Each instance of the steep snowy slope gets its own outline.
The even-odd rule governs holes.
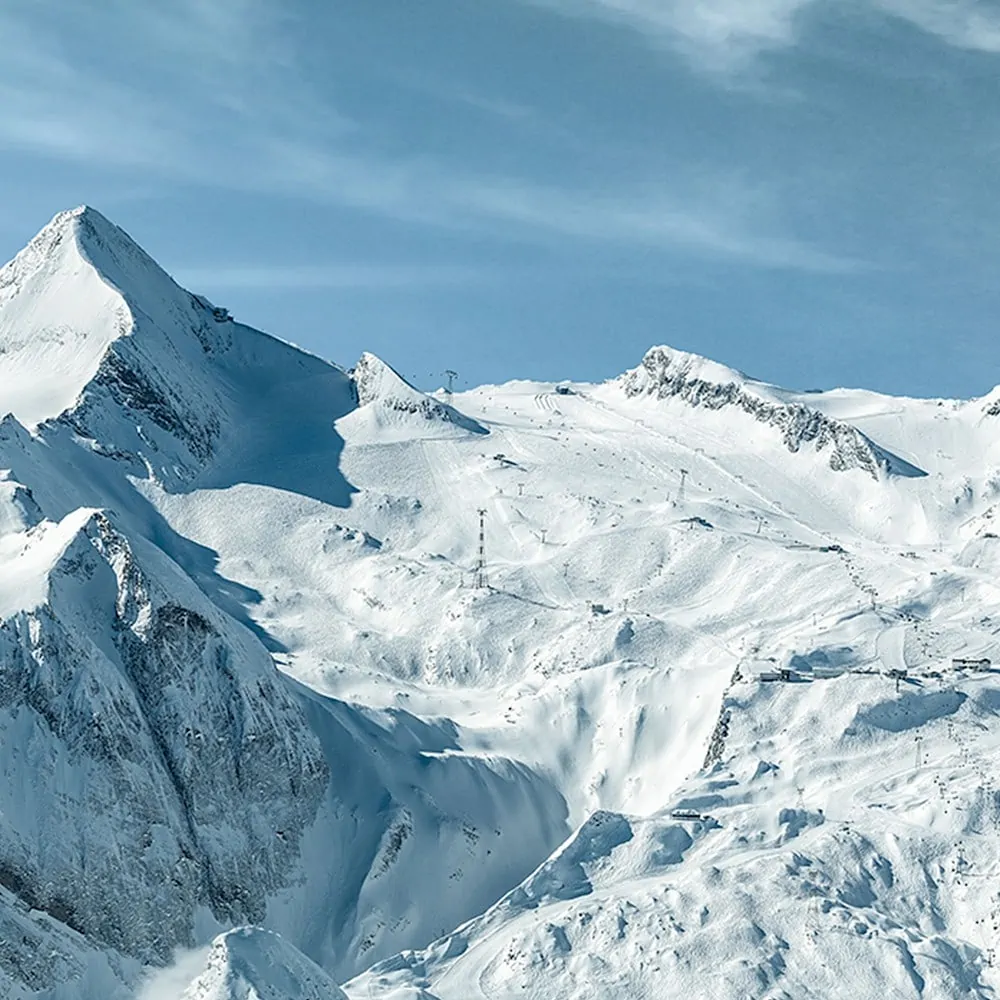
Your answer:
[[[3,408],[28,426],[55,417],[72,405],[85,385],[95,376],[108,346],[129,331],[132,322],[123,300],[89,263],[74,231],[94,214],[79,210],[59,215],[35,237],[17,257],[0,270],[0,321],[2,325],[4,351],[0,358],[0,383],[3,387]]]
[[[1000,660],[997,393],[969,402],[894,399],[854,390],[796,394],[667,347],[652,348],[637,368],[601,386],[515,382],[449,396],[423,394],[370,354],[350,374],[251,328],[174,284],[127,236],[90,208],[58,216],[0,278],[0,420],[0,993],[22,1000],[119,1000],[138,984],[141,968],[247,921],[268,928],[223,934],[187,995],[224,1000],[285,989],[322,997],[348,978],[351,997],[831,997],[992,997],[991,938],[1000,839],[990,765],[999,738],[995,674],[952,670],[952,658]]]
[[[4,779],[0,792],[0,882],[33,910],[43,912],[100,944],[144,960],[166,959],[176,944],[190,941],[197,909],[206,906],[220,922],[264,918],[266,894],[286,882],[303,832],[315,816],[329,772],[320,745],[262,649],[248,633],[225,617],[157,550],[121,536],[102,513],[79,510],[57,524],[44,521],[22,534],[20,554],[11,561],[21,607],[5,602],[0,630],[0,741]]]
[[[179,1000],[346,1000],[345,995],[325,973],[275,934],[252,928],[244,928],[222,935],[214,942],[206,963],[206,968],[184,992]]]
[[[95,450],[124,464],[134,475],[152,475],[168,489],[185,489],[200,475],[208,475],[212,485],[226,485],[257,474],[280,486],[321,492],[325,502],[347,503],[349,486],[334,474],[339,443],[329,424],[354,406],[354,385],[340,369],[230,319],[225,311],[179,288],[130,238],[93,209],[83,208],[59,214],[0,275],[0,408],[29,427],[58,416]],[[315,467],[321,457],[326,468],[318,475]]]
[[[256,593],[218,574],[216,554],[176,532],[135,488],[144,479],[166,490],[230,491],[234,481],[277,497],[308,496],[317,504],[347,504],[351,492],[337,465],[341,443],[331,424],[356,403],[356,384],[341,370],[249,328],[218,319],[230,332],[216,341],[210,307],[175,286],[124,234],[90,209],[58,216],[11,269],[11,301],[35,300],[33,310],[0,310],[0,334],[8,360],[46,340],[52,298],[76,294],[74,282],[105,289],[128,324],[110,328],[88,298],[77,295],[75,350],[92,352],[78,384],[61,383],[31,433],[10,414],[0,424],[0,551],[4,569],[0,601],[0,925],[17,929],[0,947],[0,990],[7,996],[114,996],[133,982],[142,962],[163,962],[177,945],[195,944],[235,922],[272,920],[334,969],[350,972],[402,945],[426,942],[485,906],[525,874],[565,836],[565,803],[549,781],[508,759],[454,756],[454,726],[421,722],[404,712],[368,713],[303,690],[277,673],[264,645],[279,645],[247,615]],[[410,865],[429,883],[448,880],[465,863],[469,874],[438,891],[435,908],[420,908],[409,895]],[[17,364],[0,383],[0,400],[18,403]],[[47,374],[36,358],[23,362],[44,389]],[[483,824],[509,845],[500,851],[482,833]],[[443,753],[433,764],[421,757],[425,745]]]
[[[997,675],[912,678],[900,687],[874,673],[783,686],[736,682],[725,702],[732,719],[720,763],[686,784],[667,810],[642,819],[598,812],[539,870],[490,910],[423,953],[408,953],[380,965],[346,987],[350,996],[463,1000],[494,996],[674,998],[689,997],[993,997],[998,978],[992,965],[1000,915],[996,881],[1000,859],[996,829],[1000,816],[995,775],[1000,697]]]
[[[453,424],[456,429],[482,434],[488,433],[484,427],[447,404],[416,390],[382,360],[369,353],[364,353],[353,370],[353,374],[359,406],[353,417],[355,422],[369,425],[386,435],[391,427],[396,426],[403,440],[418,436],[420,422],[426,422],[425,430],[431,434],[442,434],[442,425]]]

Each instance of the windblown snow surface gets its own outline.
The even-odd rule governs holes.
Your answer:
[[[896,399],[858,390],[791,393],[690,354],[656,346],[632,371],[601,385],[514,382],[453,395],[421,393],[370,353],[350,373],[257,331],[175,284],[124,233],[90,208],[59,214],[0,275],[0,506],[0,992],[16,1000],[329,1000],[475,1000],[479,998],[690,1000],[997,997],[994,946],[1000,929],[1000,611],[1000,391],[972,401]],[[480,513],[485,525],[486,585],[476,587]],[[204,949],[194,968],[169,966],[177,949]]]

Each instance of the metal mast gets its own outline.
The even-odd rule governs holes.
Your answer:
[[[486,566],[485,535],[485,525],[486,509],[478,508],[479,520],[479,536],[477,560],[474,575],[474,587],[477,589],[486,589],[488,585]]]

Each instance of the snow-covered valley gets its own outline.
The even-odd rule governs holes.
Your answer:
[[[458,393],[421,393],[370,354],[349,373],[243,324],[175,284],[128,236],[90,208],[57,215],[0,278],[0,516],[0,993],[15,1000],[322,1000],[473,1000],[481,998],[993,998],[1000,984],[993,947],[1000,931],[1000,796],[993,776],[1000,745],[1000,390],[970,401],[899,399],[853,389],[804,394],[772,387],[695,355],[654,347],[634,369],[603,384],[515,382]],[[184,975],[155,973],[188,948]]]

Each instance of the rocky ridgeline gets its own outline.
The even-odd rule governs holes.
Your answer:
[[[876,479],[887,461],[879,449],[863,434],[851,425],[833,419],[800,403],[781,403],[768,400],[750,391],[738,377],[722,382],[706,379],[698,375],[694,357],[663,347],[656,347],[647,352],[640,366],[622,376],[622,384],[628,396],[653,395],[661,399],[677,397],[694,406],[717,410],[729,406],[737,407],[758,421],[778,429],[788,450],[795,453],[805,444],[813,444],[817,451],[829,450],[829,465],[835,472],[860,468]]]
[[[361,356],[352,373],[357,400],[360,406],[372,405],[397,414],[418,416],[430,421],[441,421],[478,434],[486,434],[487,430],[482,425],[448,405],[416,389],[403,379],[396,371],[375,355],[365,352]]]

